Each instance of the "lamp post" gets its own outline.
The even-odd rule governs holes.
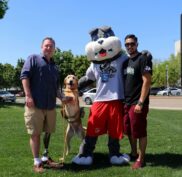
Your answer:
[[[168,89],[169,85],[168,78],[169,80],[168,73],[168,65],[166,65],[166,86]]]
[[[181,69],[180,67],[181,71],[181,88],[182,86],[182,13],[181,16],[180,29],[181,36],[180,39],[181,37],[180,42],[180,50],[181,64]]]

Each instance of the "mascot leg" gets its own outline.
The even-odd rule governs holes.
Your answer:
[[[120,148],[119,140],[118,139],[114,139],[109,136],[108,144],[109,152],[110,157],[116,155],[117,157],[120,153],[119,154]]]
[[[45,162],[47,161],[49,157],[48,156],[48,150],[50,139],[51,134],[49,133],[45,133],[43,139],[44,147],[45,149],[42,157],[42,161]]]
[[[97,140],[98,137],[92,137],[86,136],[83,142],[80,147],[80,151],[78,155],[77,156],[73,158],[72,162],[78,165],[91,165],[93,162],[93,151],[94,151]]]
[[[126,154],[120,154],[120,148],[119,139],[116,139],[109,137],[108,144],[110,159],[110,163],[114,165],[120,165],[128,163],[130,160],[129,156]]]

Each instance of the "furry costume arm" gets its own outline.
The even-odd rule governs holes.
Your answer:
[[[84,76],[80,78],[78,82],[78,90],[82,90],[81,89],[86,87],[92,84],[94,81],[87,78],[89,77],[86,76]]]
[[[148,58],[146,59],[152,60],[152,58],[153,58],[151,53],[147,50],[143,50],[142,52],[141,50],[142,55],[146,56]]]

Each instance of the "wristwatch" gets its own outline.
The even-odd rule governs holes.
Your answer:
[[[138,100],[137,105],[138,105],[142,107],[143,106],[143,102],[139,101]]]

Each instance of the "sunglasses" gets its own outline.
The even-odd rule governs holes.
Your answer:
[[[134,42],[130,42],[132,43],[125,43],[125,47],[129,47],[129,46],[133,47],[137,44]]]

